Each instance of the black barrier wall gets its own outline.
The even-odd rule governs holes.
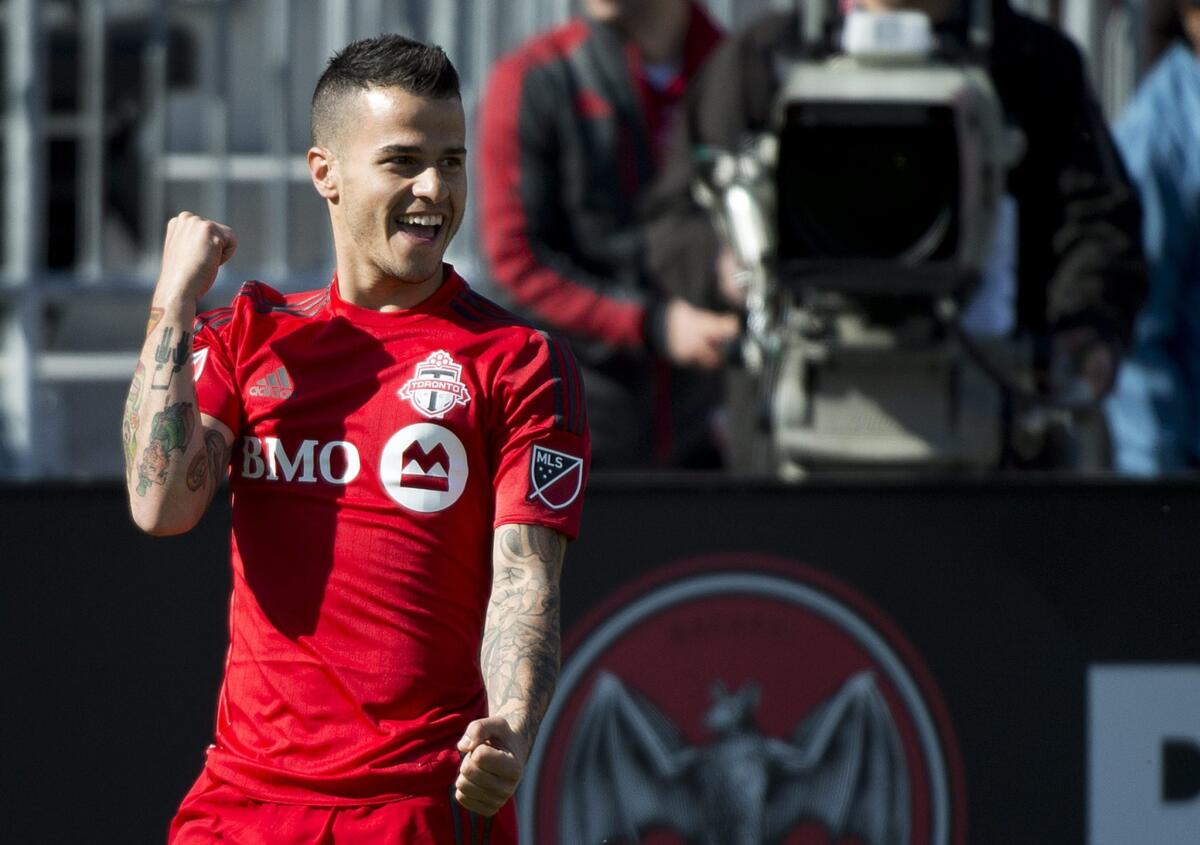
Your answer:
[[[652,687],[686,690],[708,670],[730,695],[758,683],[756,733],[794,741],[784,733],[827,705],[846,682],[815,655],[893,654],[897,669],[875,668],[879,700],[888,703],[925,827],[944,808],[949,841],[980,843],[1087,842],[1089,671],[1107,664],[1147,664],[1181,670],[1185,695],[1200,672],[1200,485],[1031,481],[960,483],[827,483],[783,488],[690,479],[643,481],[596,478],[589,492],[582,538],[569,549],[564,584],[565,669],[554,722],[542,740],[540,787],[521,796],[530,840],[552,842],[562,823],[561,771],[570,771],[571,742],[601,670],[624,666],[623,682],[673,720],[690,748],[718,749],[718,733],[697,724],[716,707],[713,690],[673,696]],[[135,532],[117,486],[0,487],[5,641],[4,748],[5,841],[22,842],[162,842],[169,815],[200,769],[211,733],[225,642],[228,583],[228,506],[218,506],[186,537],[152,541]],[[710,579],[731,574],[759,578],[752,584],[793,584],[795,596],[825,596],[860,617],[882,645],[863,647],[764,594],[724,609]],[[608,624],[671,584],[697,584],[701,592],[641,616],[662,623],[658,636],[682,649],[691,667],[637,675],[656,656]],[[1191,794],[1193,744],[1200,747],[1200,728],[1162,752],[1176,762],[1156,799],[1177,816],[1200,812],[1200,794]],[[920,759],[926,722],[943,754],[941,763]],[[944,768],[945,795],[935,800],[924,787],[935,768]],[[908,682],[925,715],[904,712]],[[733,637],[759,638],[740,661]],[[1093,778],[1147,778],[1146,772],[1099,772]]]

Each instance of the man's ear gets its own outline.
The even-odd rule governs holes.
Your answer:
[[[312,182],[319,195],[329,201],[336,202],[339,196],[333,155],[328,148],[317,146],[313,146],[308,150],[306,158]]]

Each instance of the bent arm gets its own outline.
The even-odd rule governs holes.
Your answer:
[[[122,426],[127,488],[132,516],[139,529],[153,535],[172,535],[190,530],[200,519],[219,486],[230,457],[233,434],[221,421],[199,412],[193,379],[192,331],[196,308],[194,301],[154,297],[148,330],[127,398]]]
[[[196,304],[214,282],[219,267],[236,251],[237,239],[228,227],[183,211],[168,222],[163,251],[162,268],[155,291],[145,340],[129,391],[122,425],[127,487],[133,519],[140,529],[156,536],[186,532],[197,523],[212,498],[229,460],[233,433],[218,420],[199,414],[193,378],[192,349]]]
[[[489,702],[489,716],[504,718],[523,743],[522,759],[528,756],[556,684],[560,659],[560,576],[567,538],[556,531],[537,525],[510,524],[499,527],[495,534],[493,556],[493,586],[485,620],[481,664]]]

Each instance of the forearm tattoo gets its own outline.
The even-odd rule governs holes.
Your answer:
[[[154,417],[151,424],[150,441],[142,455],[142,463],[138,466],[139,480],[137,492],[144,497],[151,484],[165,485],[170,462],[175,451],[186,452],[196,425],[196,419],[192,402],[179,402],[168,406]]]
[[[126,478],[131,480],[136,459],[137,445],[136,439],[140,420],[141,405],[144,387],[146,370],[144,364],[139,361],[135,370],[126,402],[122,423],[122,439],[124,454]]]
[[[498,529],[495,536],[493,588],[486,618],[481,659],[491,714],[505,717],[524,738],[527,750],[531,748],[539,725],[551,698],[559,671],[560,651],[560,602],[559,581],[566,539],[552,529],[526,525],[505,525]]]
[[[165,312],[163,308],[157,307],[151,307],[149,315],[145,335],[148,338],[163,317]]]
[[[145,361],[138,361],[127,398],[122,423],[122,439],[127,481],[131,484],[136,481],[136,493],[145,497],[153,485],[171,487],[172,464],[180,464],[197,448],[185,467],[184,480],[189,491],[206,495],[210,502],[225,475],[231,451],[220,432],[203,430],[193,402],[189,393],[171,389],[173,380],[186,364],[191,351],[192,333],[178,329],[178,342],[171,343],[177,329],[169,325],[161,328],[153,353],[156,368],[150,373]],[[149,430],[141,429],[155,390],[167,392],[161,409],[150,421]],[[152,308],[147,325],[147,337],[154,333],[163,319],[163,308]],[[192,439],[202,435],[196,448]]]
[[[172,347],[171,340],[174,330],[170,325],[164,329],[162,338],[155,350],[156,369],[151,385],[152,390],[168,390],[175,375],[179,373],[190,354],[191,346],[191,332],[181,331],[180,338],[177,344]],[[164,380],[159,376],[169,363],[170,367]]]

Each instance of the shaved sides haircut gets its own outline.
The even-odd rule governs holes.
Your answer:
[[[386,34],[373,38],[354,41],[333,56],[317,84],[312,100],[311,119],[312,144],[329,147],[339,132],[343,102],[348,97],[373,88],[399,88],[411,94],[434,99],[461,98],[458,73],[441,47],[427,44],[395,34]]]

